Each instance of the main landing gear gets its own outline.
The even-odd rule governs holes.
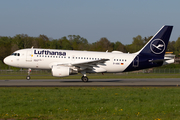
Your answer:
[[[29,67],[28,72],[28,76],[26,76],[26,79],[29,80],[31,79],[30,75],[31,69]]]
[[[82,76],[81,79],[83,82],[88,82],[88,77],[86,76]]]
[[[81,80],[84,82],[88,82],[88,77],[86,75],[86,71],[83,71],[80,73],[84,75],[81,77]]]

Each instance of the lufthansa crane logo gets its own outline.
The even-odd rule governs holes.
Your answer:
[[[156,39],[152,41],[150,45],[150,47],[151,51],[155,54],[160,54],[164,52],[165,48],[165,44],[163,40],[159,39]]]

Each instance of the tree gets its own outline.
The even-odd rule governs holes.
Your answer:
[[[80,35],[70,35],[68,36],[69,40],[69,41],[73,50],[86,50],[88,46],[88,42],[87,39],[84,38],[79,36]]]
[[[143,40],[144,46],[148,41],[149,43],[149,40],[154,36],[150,36],[148,37],[144,37]]]
[[[3,61],[3,59],[7,56],[11,54],[11,41],[12,41],[10,37],[0,37],[0,49],[1,47],[0,54],[0,60]]]
[[[137,37],[133,37],[132,48],[133,46],[133,52],[137,52],[138,51],[144,46],[144,42],[141,36],[139,34]]]
[[[41,48],[50,48],[50,43],[49,38],[45,35],[39,35],[38,40],[37,38],[40,49]]]
[[[179,36],[175,43],[175,52],[176,56],[178,56],[180,52],[180,38]]]
[[[92,44],[91,49],[91,50],[96,51],[108,51],[106,50],[111,51],[112,51],[114,47],[113,44],[106,38],[104,37],[102,38],[98,41]]]
[[[174,41],[171,42],[170,40],[167,47],[167,51],[170,52],[175,52],[175,46],[176,42]]]
[[[50,43],[50,48],[53,49],[61,49],[61,46],[59,42],[57,41],[59,40],[52,40]]]
[[[13,46],[15,43],[17,45],[19,49],[29,48],[33,47],[32,46],[33,37],[30,37],[26,34],[20,34],[16,35],[16,36],[12,38],[12,40],[13,44],[12,42]]]
[[[133,53],[139,51],[144,45],[144,41],[140,35],[139,35],[135,37],[133,37],[133,41],[132,44],[128,45],[126,45],[126,49],[128,53],[129,52]]]
[[[121,42],[117,41],[114,45],[114,50],[115,50],[123,52],[127,52],[125,47]]]
[[[65,36],[58,40],[59,44],[60,42],[61,48],[61,49],[70,50],[72,50],[72,47],[70,42]]]

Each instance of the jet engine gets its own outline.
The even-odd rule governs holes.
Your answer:
[[[59,66],[53,66],[52,71],[52,75],[58,77],[63,77],[68,76],[72,74],[76,74],[79,72],[75,70],[74,70],[69,67]]]

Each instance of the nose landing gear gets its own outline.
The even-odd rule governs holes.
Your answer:
[[[26,76],[26,79],[29,80],[31,79],[30,75],[31,69],[29,67],[28,72],[28,76]]]

